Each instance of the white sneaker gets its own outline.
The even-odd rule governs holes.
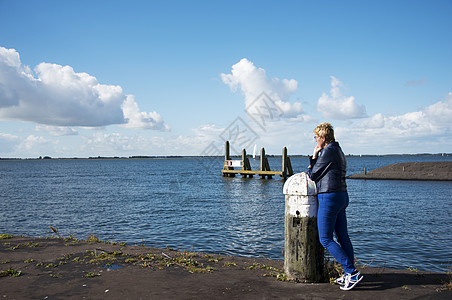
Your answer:
[[[360,272],[356,272],[355,274],[347,274],[345,277],[345,281],[344,285],[341,285],[340,289],[342,290],[346,290],[346,291],[350,290],[355,287],[357,283],[361,281],[363,279],[363,275],[360,274]]]

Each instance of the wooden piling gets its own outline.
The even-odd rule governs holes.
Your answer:
[[[251,166],[248,158],[246,154],[246,150],[244,148],[242,151],[242,170],[246,171],[251,170]],[[241,173],[242,177],[246,178],[247,176],[251,178],[254,174],[245,173]]]
[[[226,141],[225,144],[225,163],[230,160],[230,148],[229,141]],[[223,172],[222,171],[223,177],[235,177],[235,173],[231,173]],[[223,168],[223,170],[234,170],[234,168],[229,166],[226,166],[224,163]]]
[[[260,165],[260,169],[261,173],[260,175],[263,180],[267,175],[268,180],[272,178],[272,174],[264,173],[263,172],[267,171],[271,171],[268,161],[268,160],[265,154],[265,149],[263,148],[261,148]]]
[[[293,171],[290,159],[287,155],[287,148],[285,147],[283,148],[282,159],[282,177],[285,179],[293,175]]]
[[[225,160],[230,160],[230,148],[229,141],[226,141],[225,144]]]

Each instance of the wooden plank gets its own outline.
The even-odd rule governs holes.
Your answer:
[[[268,175],[282,175],[283,172],[279,171],[262,171],[244,170],[221,170],[222,173],[235,174],[249,174]]]

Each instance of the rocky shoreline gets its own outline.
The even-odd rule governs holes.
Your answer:
[[[378,168],[368,172],[350,175],[346,178],[350,179],[370,179],[393,180],[422,180],[445,181],[452,181],[452,161],[444,161],[440,162],[416,162],[398,163]]]
[[[359,266],[360,271],[364,274],[364,280],[350,292],[341,291],[338,286],[327,283],[304,284],[284,281],[283,262],[275,260],[227,256],[154,248],[99,241],[95,236],[82,241],[69,238],[33,238],[0,234],[0,296],[4,299],[193,299],[335,299],[344,297],[348,299],[452,299],[451,275],[413,270],[399,270]]]

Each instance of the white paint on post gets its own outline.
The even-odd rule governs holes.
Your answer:
[[[285,182],[284,186],[283,191],[286,196],[288,194],[293,195],[307,195],[305,196],[313,195],[317,195],[315,182],[311,180],[306,173],[302,172],[303,173],[297,173],[292,176]]]
[[[284,214],[297,217],[317,217],[317,209],[318,205],[317,198],[316,186],[314,182],[309,178],[307,174],[303,172],[304,173],[298,173],[292,176],[286,181],[284,185],[283,192],[286,197],[286,210]]]
[[[317,217],[317,196],[305,196],[293,195],[289,197],[287,205],[288,205],[287,210],[288,215],[299,217]]]

